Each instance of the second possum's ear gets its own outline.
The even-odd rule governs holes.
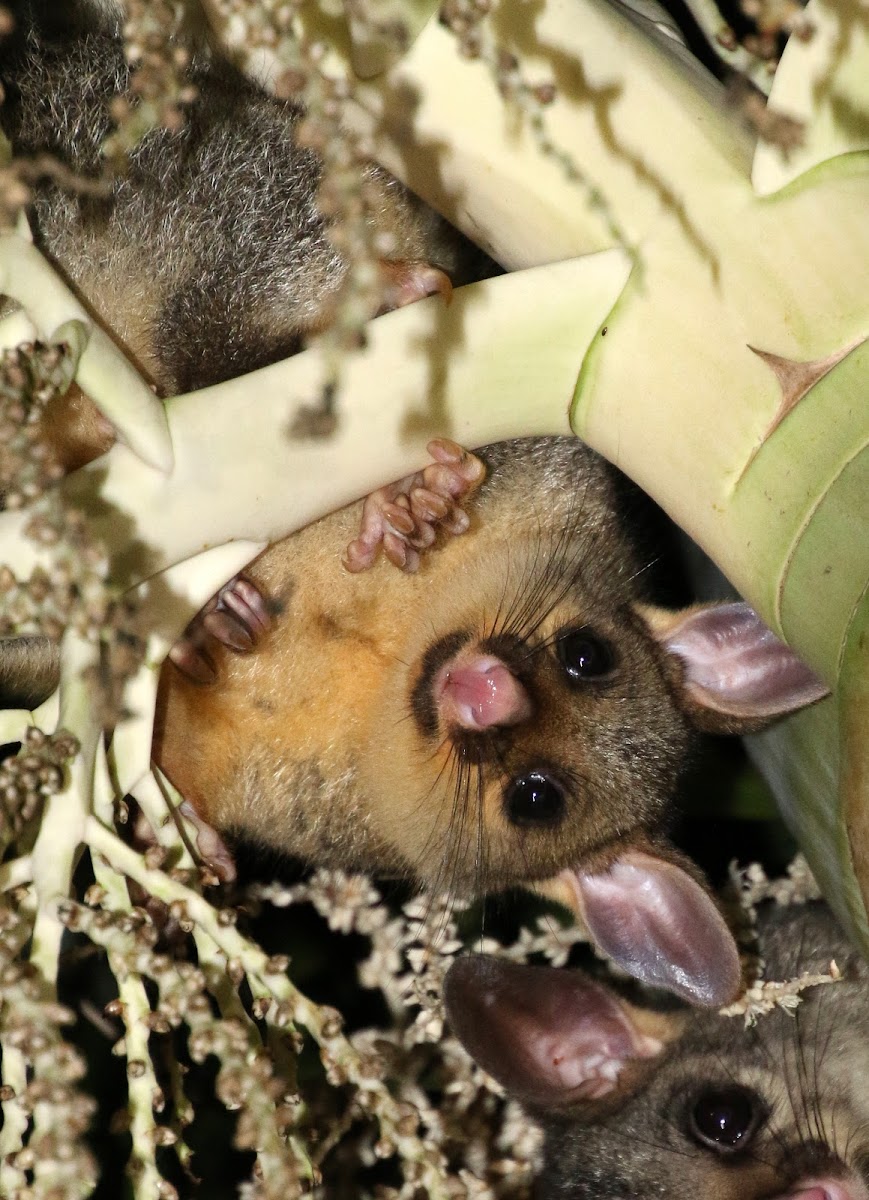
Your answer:
[[[545,1109],[616,1099],[634,1089],[670,1039],[676,1036],[682,1024],[678,1016],[647,1013],[622,1001],[617,994],[578,971],[516,964],[490,956],[471,955],[455,960],[446,977],[443,994],[451,1028],[476,1062],[518,1100]]]
[[[761,620],[744,601],[695,607],[679,613],[644,605],[638,610],[662,648],[676,659],[682,672],[674,681],[679,704],[696,727],[712,733],[745,733],[759,730],[777,717],[804,707],[828,694],[828,687]]]

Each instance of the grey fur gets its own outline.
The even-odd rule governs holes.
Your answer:
[[[79,195],[47,180],[38,185],[31,214],[36,241],[165,394],[202,387],[279,360],[298,349],[305,333],[320,324],[346,273],[348,263],[332,246],[315,203],[322,169],[317,155],[293,142],[301,108],[268,95],[225,62],[199,52],[189,73],[198,94],[181,131],[153,130],[136,148],[127,173],[116,180],[108,199]],[[110,23],[94,29],[28,30],[0,52],[0,75],[8,98],[0,111],[0,122],[18,154],[50,153],[84,176],[100,169],[100,146],[112,127],[109,104],[127,88],[128,71],[120,41]],[[371,219],[397,233],[396,259],[421,259],[454,273],[461,253],[459,237],[383,171],[372,166],[367,169],[382,201]]]
[[[16,709],[21,708],[34,709],[55,690],[58,682],[60,661],[58,645],[41,635],[17,638],[0,639],[0,708]]]

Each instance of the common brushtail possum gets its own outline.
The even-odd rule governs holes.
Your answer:
[[[465,499],[470,528],[424,554],[415,573],[400,573],[382,556],[360,575],[347,575],[341,557],[362,521],[363,503],[345,508],[270,548],[224,594],[219,617],[232,631],[181,645],[181,672],[171,662],[163,669],[154,757],[207,822],[331,866],[399,874],[468,894],[531,885],[566,903],[580,914],[599,943],[635,974],[672,987],[702,1003],[719,1003],[739,986],[738,960],[731,935],[693,870],[665,841],[673,793],[701,730],[732,733],[752,729],[823,694],[824,687],[744,604],[700,606],[678,613],[645,602],[642,583],[648,553],[631,534],[614,471],[576,438],[528,438],[480,450],[488,475]],[[201,684],[188,659],[208,655],[212,682]]]
[[[317,208],[323,161],[316,152],[295,142],[303,111],[299,104],[270,96],[221,57],[199,48],[192,55],[189,72],[192,96],[180,129],[152,129],[132,152],[127,169],[115,177],[106,195],[94,195],[48,175],[35,183],[30,215],[35,241],[163,396],[205,387],[287,357],[300,348],[306,336],[327,326],[350,264],[329,238],[331,223]],[[120,36],[121,10],[115,5],[77,4],[66,14],[63,6],[39,5],[38,20],[22,12],[16,29],[0,46],[0,76],[5,94],[0,123],[17,155],[49,154],[82,178],[96,177],[103,166],[101,146],[113,127],[112,106],[120,97],[135,103],[128,90],[130,73]],[[369,226],[391,246],[381,261],[383,306],[395,306],[480,273],[484,256],[384,170],[370,163],[358,179],[367,196]]]
[[[834,959],[842,980],[806,988],[796,1009],[777,1007],[746,1028],[741,1017],[694,1009],[652,1006],[580,971],[519,965],[478,955],[457,960],[446,977],[445,1000],[451,1027],[477,1062],[541,1121],[545,1136],[537,1200],[858,1200],[869,1199],[869,968],[843,936],[825,904],[812,902],[759,910],[759,945],[766,979],[785,981],[804,974],[825,975]]]

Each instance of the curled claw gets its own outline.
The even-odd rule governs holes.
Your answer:
[[[450,439],[438,438],[430,441],[427,445],[427,451],[436,462],[453,468],[456,474],[471,491],[481,483],[485,473],[485,466],[478,457]]]
[[[237,576],[225,585],[190,622],[181,638],[173,645],[168,656],[175,666],[193,682],[199,684],[213,683],[217,677],[217,668],[211,652],[216,644],[222,645],[238,653],[249,653],[271,626],[271,616],[265,601],[255,584],[242,576]]]
[[[383,504],[382,513],[385,522],[395,534],[407,536],[412,535],[416,527],[416,522],[412,513],[407,505],[407,498],[402,495],[397,502],[391,503],[387,502]],[[401,499],[405,501],[405,505],[400,504]]]
[[[192,682],[198,684],[208,684],[214,682],[217,674],[216,667],[205,645],[201,644],[188,625],[188,630],[171,648],[168,655],[169,660]]]
[[[392,533],[387,533],[383,540],[384,552],[388,560],[398,569],[407,573],[413,573],[418,569],[419,561],[419,552],[405,540]]]
[[[479,458],[449,439],[434,439],[427,444],[427,451],[436,461],[422,471],[422,489],[446,501],[461,501],[474,493],[482,482],[485,475],[485,466]]]
[[[411,510],[415,518],[421,522],[440,522],[448,515],[451,506],[445,499],[427,488],[420,487],[413,490],[410,495]]]
[[[202,621],[205,631],[222,644],[239,653],[249,652],[253,645],[253,639],[250,633],[243,623],[233,614],[216,609],[202,617]]]
[[[271,628],[271,614],[263,596],[255,584],[244,576],[238,575],[218,592],[218,608],[225,608],[234,614],[246,627],[255,642]]]
[[[373,493],[364,501],[359,536],[348,545],[343,562],[347,571],[360,572],[373,565],[382,544],[386,559],[400,570],[410,574],[418,569],[421,551],[433,545],[439,530],[454,537],[466,531],[471,522],[459,503],[478,489],[486,470],[480,459],[449,439],[434,439],[426,448],[435,461],[426,468]]]

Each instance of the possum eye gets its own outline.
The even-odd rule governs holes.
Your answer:
[[[602,678],[611,672],[615,664],[615,653],[613,647],[590,627],[585,626],[565,630],[557,637],[557,655],[570,683],[579,684],[584,681]]]
[[[562,787],[550,775],[540,770],[533,770],[515,778],[509,785],[504,796],[504,807],[508,820],[515,825],[553,824],[562,818],[565,808],[565,799]]]
[[[704,1090],[696,1099],[689,1115],[689,1130],[694,1138],[709,1148],[719,1153],[731,1154],[743,1150],[749,1143],[763,1118],[763,1111],[758,1097],[750,1090],[736,1086]]]

